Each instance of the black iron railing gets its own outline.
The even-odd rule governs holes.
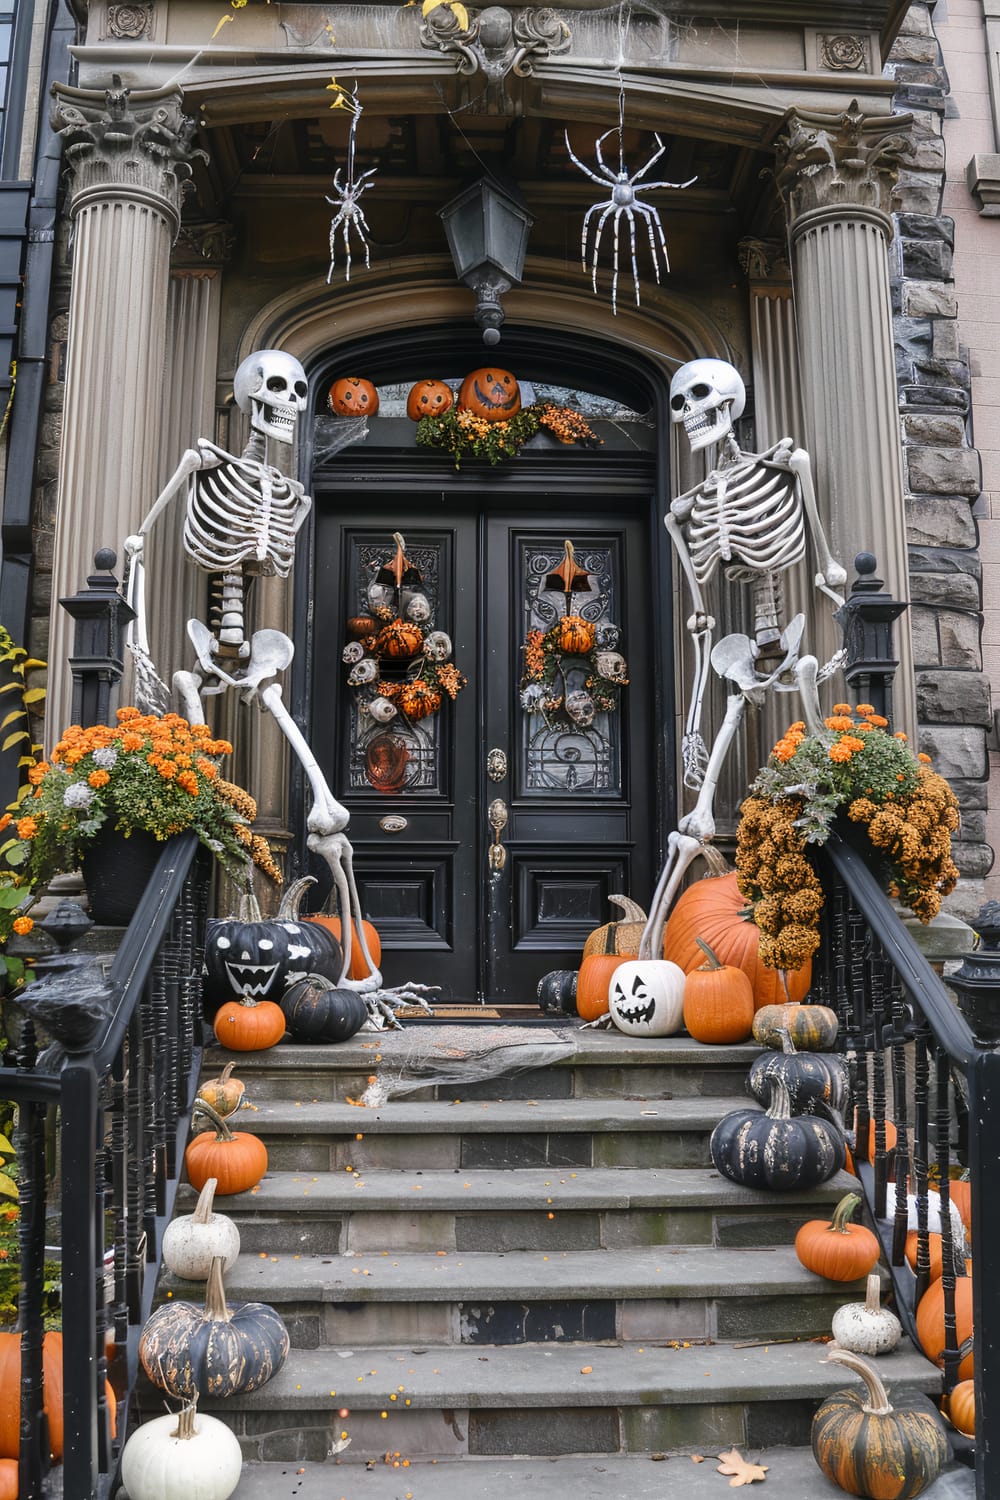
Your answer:
[[[63,1493],[65,1500],[89,1500],[109,1494],[127,1425],[129,1396],[136,1380],[138,1333],[149,1311],[159,1260],[160,1238],[171,1210],[200,1065],[202,1044],[201,968],[208,889],[207,859],[192,833],[169,840],[106,977],[107,1008],[92,1021],[92,1034],[81,1042],[91,1010],[81,1015],[72,995],[94,985],[83,965],[67,974],[66,1004],[33,1006],[26,992],[23,1021],[11,1065],[0,1068],[0,1097],[19,1104],[21,1290],[19,1308],[22,1359],[19,1500],[40,1500],[50,1449],[42,1376],[44,1252],[47,1220],[58,1210],[62,1261]],[[58,1165],[56,1176],[46,1171],[46,1114],[54,1110]],[[108,1382],[118,1400],[113,1437]]]
[[[974,1447],[978,1497],[989,1500],[1000,1494],[1000,1458],[988,1439],[1000,1420],[1000,1297],[994,1297],[991,1242],[993,1217],[1000,1214],[1000,1052],[987,1027],[977,1025],[976,1004],[992,1011],[1000,998],[1000,987],[981,986],[979,996],[957,1008],[955,997],[924,956],[883,891],[869,859],[833,834],[818,859],[827,899],[810,1000],[830,1005],[839,1015],[841,1047],[850,1055],[855,1085],[856,1154],[861,1182],[892,1273],[897,1309],[906,1329],[918,1344],[917,1311],[932,1282],[930,1253],[940,1245],[942,1263],[940,1336],[925,1351],[942,1366],[946,1391],[968,1372],[967,1357],[973,1358],[979,1440]],[[950,1206],[967,1182],[971,1198],[972,1332],[961,1310],[967,1295],[966,1247]],[[906,1243],[909,1232],[916,1233],[914,1268],[906,1261]]]

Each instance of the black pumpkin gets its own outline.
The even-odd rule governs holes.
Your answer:
[[[844,1168],[846,1157],[845,1137],[832,1122],[810,1115],[791,1117],[788,1091],[780,1079],[771,1079],[771,1103],[765,1113],[741,1108],[725,1116],[714,1129],[710,1141],[711,1160],[721,1175],[742,1186],[787,1191],[818,1186]]]
[[[857,1353],[837,1348],[829,1350],[826,1359],[844,1365],[862,1377],[866,1389],[839,1389],[821,1403],[812,1421],[811,1444],[816,1462],[830,1481],[849,1494],[893,1500],[908,1500],[921,1494],[935,1479],[949,1457],[949,1448],[940,1417],[923,1393],[894,1387],[891,1405],[875,1367]]]
[[[224,1003],[248,993],[254,997],[277,999],[292,976],[307,972],[319,974],[337,983],[341,976],[343,961],[341,946],[331,932],[319,924],[300,920],[298,909],[305,887],[316,882],[310,877],[304,877],[290,885],[283,898],[276,918],[262,919],[256,899],[251,895],[242,899],[239,917],[209,920],[206,931],[204,997],[212,1013]]]
[[[539,1007],[545,1013],[577,1014],[577,1005],[576,1000],[577,990],[578,970],[556,970],[545,974],[538,982],[536,991]]]
[[[748,1091],[761,1102],[770,1101],[772,1080],[779,1079],[788,1091],[791,1113],[796,1114],[815,1112],[817,1104],[823,1104],[842,1120],[850,1097],[850,1077],[845,1059],[837,1054],[796,1051],[788,1032],[782,1034],[783,1050],[762,1053],[751,1065],[748,1078]]]
[[[282,1367],[289,1349],[289,1334],[282,1319],[270,1305],[249,1302],[229,1309],[225,1298],[222,1257],[215,1257],[206,1284],[204,1306],[182,1301],[170,1301],[153,1312],[143,1328],[138,1355],[149,1380],[174,1397],[192,1401],[198,1393],[216,1399],[259,1389]]]
[[[310,973],[292,983],[281,997],[280,1004],[289,1030],[296,1039],[308,1042],[334,1043],[345,1041],[355,1034],[368,1018],[368,1008],[357,991],[338,988],[323,976]]]

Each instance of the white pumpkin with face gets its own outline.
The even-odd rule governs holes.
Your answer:
[[[628,1035],[639,1037],[661,1037],[673,1035],[681,1030],[683,1023],[683,998],[685,975],[678,965],[668,960],[636,960],[625,961],[614,970],[609,988],[609,1004],[610,1014],[616,1028]]]

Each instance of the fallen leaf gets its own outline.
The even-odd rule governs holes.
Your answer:
[[[588,1374],[592,1373],[593,1366],[588,1365],[581,1368],[580,1374]]]
[[[697,1463],[703,1463],[705,1460],[705,1456],[700,1454],[692,1454],[691,1457],[692,1462]]]
[[[717,1470],[720,1474],[733,1476],[730,1480],[730,1487],[741,1487],[757,1481],[764,1481],[768,1466],[757,1465],[745,1460],[736,1447],[718,1456],[720,1460]]]

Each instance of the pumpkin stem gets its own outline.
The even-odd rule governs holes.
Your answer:
[[[248,1008],[255,1008],[259,1003],[251,991],[245,991],[239,998],[237,1003],[242,1006]]]
[[[878,1314],[881,1309],[880,1299],[881,1289],[880,1275],[876,1272],[871,1272],[868,1276],[866,1284],[865,1310],[870,1314]]]
[[[238,921],[246,923],[261,922],[262,916],[258,900],[252,885],[248,885],[241,893],[238,906]]]
[[[207,1224],[212,1214],[214,1196],[217,1188],[217,1178],[209,1177],[199,1195],[195,1209],[191,1217],[192,1221],[201,1224]]]
[[[627,923],[645,923],[647,919],[647,914],[636,902],[629,897],[622,894],[608,894],[608,902],[621,908],[623,915],[621,920]]]
[[[277,915],[275,920],[279,921],[300,919],[299,907],[305,891],[311,885],[317,883],[315,877],[304,876],[293,882],[288,886],[282,898]]]
[[[232,1317],[226,1302],[223,1274],[224,1256],[214,1256],[206,1283],[205,1300],[203,1314],[203,1322],[218,1321],[229,1322]]]
[[[842,1234],[849,1234],[849,1221],[862,1201],[860,1194],[852,1193],[846,1195],[837,1205],[833,1213],[828,1232],[836,1232]]]
[[[781,1041],[782,1051],[785,1055],[798,1055],[798,1050],[795,1046],[789,1030],[785,1028],[775,1028],[775,1031]]]
[[[709,961],[707,965],[702,965],[701,968],[716,971],[722,969],[724,966],[708,943],[698,936],[695,940],[697,945],[707,957]]]
[[[861,1377],[867,1387],[868,1403],[862,1408],[867,1415],[889,1416],[894,1410],[888,1400],[884,1384],[874,1367],[863,1357],[851,1351],[837,1347],[831,1347],[825,1357],[825,1362],[834,1362],[842,1365]]]
[[[786,1085],[779,1077],[773,1077],[770,1081],[770,1100],[766,1113],[767,1117],[774,1119],[787,1119],[791,1118],[790,1096]]]
[[[194,1425],[197,1407],[198,1392],[195,1391],[191,1402],[183,1407],[178,1414],[178,1427],[170,1436],[183,1440],[190,1440],[196,1436]]]
[[[216,1082],[223,1085],[227,1083],[236,1065],[236,1060],[232,1058],[224,1067]]]
[[[206,1100],[198,1096],[195,1100],[192,1109],[192,1120],[199,1114],[208,1119],[216,1129],[216,1138],[221,1141],[232,1141],[235,1137],[226,1122]]]

